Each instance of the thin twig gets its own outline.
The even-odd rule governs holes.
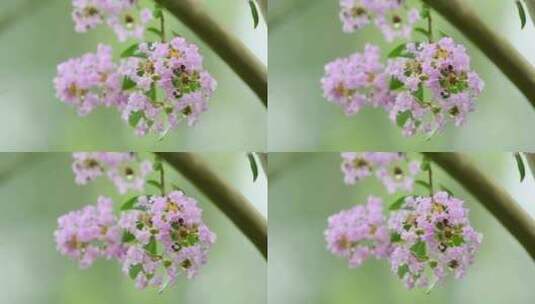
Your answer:
[[[264,218],[243,195],[228,183],[217,175],[202,158],[190,153],[157,153],[163,159],[178,171],[210,199],[250,240],[267,260],[267,223]]]
[[[164,7],[195,33],[217,54],[228,64],[231,68],[255,93],[259,98],[265,107],[267,107],[267,69],[253,53],[236,37],[226,30],[209,15],[193,0],[154,0]]]
[[[503,189],[481,172],[472,163],[469,159],[462,155],[457,153],[423,153],[437,164],[469,192],[515,237],[535,261],[535,222],[525,210]]]
[[[534,108],[535,106],[535,70],[532,66],[505,38],[500,36],[491,30],[465,1],[457,0],[422,0],[427,4],[434,9],[455,26],[483,52],[510,80],[526,97]]]

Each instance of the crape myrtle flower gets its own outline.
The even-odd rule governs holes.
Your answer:
[[[141,191],[144,189],[145,181],[147,177],[153,170],[153,164],[149,161],[138,161],[134,153],[106,152],[78,152],[73,154],[73,160],[72,168],[75,175],[75,180],[77,184],[84,185],[95,180],[98,176],[106,175],[115,185],[119,193],[124,194],[130,190]]]
[[[208,101],[217,86],[216,82],[208,72],[203,68],[202,59],[197,46],[188,42],[183,37],[175,37],[169,42],[143,43],[139,45],[138,54],[123,61],[119,70],[122,75],[132,84],[130,88],[131,95],[126,106],[122,112],[123,119],[128,120],[141,136],[150,131],[161,133],[166,130],[175,128],[181,120],[186,119],[189,125],[193,125],[197,121],[200,114],[208,109]]]
[[[388,221],[388,226],[392,234],[392,252],[390,259],[393,272],[398,274],[408,288],[419,287],[426,287],[442,281],[450,271],[456,279],[463,277],[469,265],[473,263],[475,254],[479,249],[482,239],[482,235],[476,232],[470,224],[468,217],[468,211],[464,206],[463,201],[444,192],[439,192],[430,197],[408,197],[400,208],[391,215]]]
[[[442,129],[448,121],[452,121],[458,127],[465,122],[467,114],[474,110],[475,100],[482,92],[484,84],[480,78],[470,67],[470,58],[467,54],[464,46],[457,44],[450,37],[445,37],[435,43],[409,43],[400,57],[390,60],[387,65],[386,72],[396,84],[394,89],[397,95],[394,106],[390,110],[390,118],[403,128],[405,135],[412,135],[418,132],[431,134]]]
[[[348,210],[345,210],[329,217],[328,222],[328,226],[325,232],[325,236],[328,250],[335,255],[346,258],[350,267],[358,267],[371,256],[378,258],[387,258],[390,253],[390,235],[387,228],[383,211],[382,200],[378,198],[370,196],[366,205],[358,205]]]
[[[340,0],[340,18],[343,24],[343,31],[349,33],[354,32],[372,23],[373,22],[382,32],[386,40],[390,42],[398,38],[410,38],[414,26],[421,18],[419,11],[416,9],[406,9],[404,0]]]
[[[77,260],[81,268],[86,268],[92,265],[97,258],[104,257],[108,259],[115,258],[120,258],[125,252],[124,248],[121,244],[121,233],[117,224],[117,220],[112,211],[112,203],[111,199],[104,197],[99,197],[96,206],[87,206],[80,210],[74,211],[62,216],[58,220],[58,229],[54,232],[54,236],[58,250],[61,254]]]
[[[326,99],[342,107],[348,116],[356,114],[364,106],[382,107],[386,109],[390,109],[394,101],[395,96],[389,93],[389,87],[390,79],[384,72],[384,67],[380,60],[380,49],[376,46],[367,43],[363,53],[356,53],[346,58],[341,58],[329,63],[325,67],[325,74],[321,81],[321,85]]]
[[[408,161],[405,154],[401,153],[379,152],[345,152],[341,154],[343,159],[341,169],[344,174],[344,180],[347,185],[352,185],[360,181],[364,178],[374,175],[385,187],[390,194],[398,191],[412,191],[415,177],[421,172],[421,166],[419,161]]]
[[[96,53],[88,53],[79,58],[71,59],[59,65],[57,71],[57,75],[54,81],[57,97],[64,102],[72,105],[77,108],[79,115],[83,116],[88,114],[96,107],[100,105],[109,106],[119,106],[126,101],[126,97],[121,90],[121,85],[122,81],[121,77],[117,72],[117,67],[112,61],[112,48],[106,45],[100,44]]]
[[[123,212],[119,220],[119,226],[126,232],[125,236],[127,252],[122,262],[123,266],[123,271],[136,280],[136,287],[143,288],[150,286],[162,287],[174,284],[178,275],[182,273],[189,279],[196,276],[201,266],[206,263],[208,250],[215,241],[215,236],[202,221],[202,210],[197,206],[197,202],[192,198],[179,191],[175,191],[164,196],[140,197],[134,205],[134,209]]]
[[[117,36],[119,41],[123,42],[130,38],[142,39],[146,26],[153,18],[152,12],[148,9],[144,9],[138,10],[138,0],[72,0],[73,8],[72,16],[75,23],[75,30],[78,32],[85,32],[98,26],[105,23],[112,28]]]

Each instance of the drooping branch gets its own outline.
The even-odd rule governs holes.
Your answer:
[[[535,222],[507,192],[481,172],[472,163],[469,159],[462,155],[457,153],[423,153],[437,164],[469,192],[517,239],[535,261]]]
[[[434,9],[455,26],[485,54],[510,80],[526,97],[533,107],[535,107],[535,70],[532,66],[505,38],[500,36],[494,32],[482,21],[471,7],[466,4],[466,1],[458,0],[422,0]]]
[[[178,171],[212,201],[250,240],[267,260],[267,225],[266,221],[263,217],[244,196],[225,181],[215,174],[206,162],[194,154],[188,153],[157,153],[168,163]]]
[[[199,6],[194,0],[154,0],[164,7],[195,33],[216,53],[228,64],[231,68],[255,93],[261,101],[267,108],[267,69],[251,51],[236,37],[226,30],[209,15],[203,10]]]

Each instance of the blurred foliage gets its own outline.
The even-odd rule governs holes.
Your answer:
[[[94,204],[99,195],[105,195],[113,198],[117,208],[134,194],[119,197],[113,187],[105,178],[86,186],[77,186],[74,182],[74,175],[71,170],[71,155],[66,153],[0,154],[0,191],[2,198],[0,217],[0,257],[2,261],[2,275],[0,279],[0,303],[22,304],[27,303],[59,304],[64,303],[230,303],[266,303],[266,262],[249,240],[203,195],[169,167],[165,169],[167,182],[177,184],[189,195],[197,199],[204,211],[203,216],[206,223],[217,235],[217,241],[210,251],[208,264],[202,268],[198,277],[190,281],[180,277],[175,286],[167,289],[160,296],[157,289],[136,290],[132,280],[121,272],[121,266],[115,261],[99,261],[87,270],[80,270],[76,263],[61,255],[56,250],[52,232],[57,228],[56,220],[61,215],[89,204]],[[208,160],[216,172],[243,193],[263,215],[267,214],[267,184],[263,172],[253,184],[248,161],[245,153],[235,154],[214,154],[201,154]],[[146,152],[142,157],[154,157]],[[158,191],[149,185],[148,191]]]
[[[118,43],[111,30],[103,26],[84,34],[75,33],[71,15],[71,1],[48,0],[49,4],[33,12],[26,12],[8,28],[0,30],[0,80],[0,103],[3,109],[0,115],[0,151],[58,151],[89,150],[230,151],[256,151],[265,150],[267,112],[256,96],[232,71],[221,59],[184,26],[169,15],[168,19],[168,30],[174,30],[199,45],[207,70],[217,79],[219,86],[210,102],[209,111],[202,115],[198,124],[192,128],[183,125],[171,133],[160,143],[156,135],[141,138],[135,135],[128,123],[121,120],[119,113],[113,109],[98,109],[87,117],[79,118],[73,108],[60,102],[56,97],[52,82],[56,74],[56,67],[59,63],[88,52],[95,52],[98,43],[111,44],[117,56],[133,42]],[[265,63],[267,59],[267,31],[264,21],[254,30],[249,5],[244,1],[232,1],[204,0],[199,2],[213,17],[238,37]],[[0,4],[0,17],[17,10],[24,0],[3,0]],[[152,7],[152,1],[142,0],[142,4]],[[149,33],[147,37],[157,38]]]
[[[349,269],[345,260],[334,256],[327,251],[323,233],[327,225],[328,216],[358,204],[362,204],[370,194],[383,197],[386,205],[394,202],[396,197],[387,195],[380,183],[371,177],[354,186],[346,186],[343,181],[343,175],[340,170],[341,158],[338,153],[272,153],[270,157],[270,171],[269,206],[270,222],[269,229],[270,245],[269,250],[268,293],[269,303],[335,303],[444,304],[449,303],[520,304],[535,303],[535,292],[532,287],[535,276],[535,267],[530,257],[516,240],[472,197],[434,165],[435,183],[444,185],[466,201],[466,207],[470,209],[470,220],[475,229],[484,234],[483,243],[474,263],[469,269],[465,278],[460,280],[448,278],[443,285],[436,287],[428,296],[423,289],[407,290],[396,275],[392,273],[387,262],[371,259],[356,269]],[[519,183],[518,171],[512,154],[469,154],[470,158],[497,182],[505,187],[530,214],[535,218],[535,181],[529,172],[523,184]],[[409,154],[416,158],[422,157],[417,154]]]
[[[341,109],[323,98],[320,83],[325,64],[339,57],[344,57],[362,49],[367,42],[382,46],[384,56],[400,42],[386,44],[382,35],[377,28],[370,26],[354,34],[343,34],[339,14],[338,1],[302,0],[271,0],[270,5],[272,21],[269,33],[269,53],[270,63],[269,86],[270,106],[268,144],[270,151],[338,151],[342,150],[407,151],[497,150],[504,151],[532,150],[535,144],[530,130],[535,129],[535,111],[524,97],[489,59],[443,18],[435,16],[435,26],[452,36],[455,40],[466,45],[471,56],[473,68],[479,73],[486,83],[486,88],[477,101],[475,112],[470,114],[465,125],[459,128],[451,126],[427,142],[423,136],[408,139],[403,137],[399,128],[391,122],[382,109],[366,108],[353,118],[346,117]],[[465,0],[494,31],[504,36],[531,62],[535,64],[535,45],[532,38],[535,33],[534,23],[528,22],[524,30],[520,30],[520,22],[514,1]],[[420,0],[409,0],[409,4],[419,6]],[[419,33],[414,38],[422,38]]]

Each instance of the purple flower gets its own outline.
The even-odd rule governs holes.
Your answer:
[[[123,212],[119,220],[119,226],[134,237],[127,244],[128,250],[126,256],[122,262],[124,273],[132,274],[132,269],[138,268],[139,270],[135,275],[136,285],[139,289],[148,286],[163,286],[173,285],[179,273],[184,273],[188,279],[195,277],[201,266],[207,262],[207,254],[209,249],[215,241],[215,236],[202,221],[202,210],[197,206],[197,202],[192,198],[179,191],[174,191],[165,196],[141,197],[136,204],[136,209]]]
[[[86,54],[79,58],[71,59],[63,63],[58,66],[58,73],[54,81],[57,97],[64,102],[72,105],[76,107],[80,115],[87,115],[96,107],[100,105],[111,106],[117,106],[124,102],[124,98],[121,88],[121,78],[117,72],[115,64],[112,61],[112,51],[111,47],[100,44],[95,54],[91,53]]]
[[[112,211],[112,203],[111,199],[104,197],[99,197],[98,201],[96,206],[88,206],[80,210],[74,211],[62,216],[58,220],[58,229],[54,232],[57,248],[63,256],[65,255],[77,260],[82,268],[88,268],[98,257],[115,258],[119,258],[125,252],[120,242],[121,238],[121,234]]]
[[[329,101],[339,105],[344,108],[346,115],[353,115],[359,112],[362,107],[367,105],[376,107],[380,106],[389,109],[394,100],[392,95],[388,91],[389,80],[384,73],[384,67],[380,61],[380,49],[376,46],[367,44],[363,53],[356,53],[347,58],[341,58],[329,63],[325,67],[325,76],[321,79],[321,83],[325,98]]]
[[[392,242],[393,251],[391,257],[392,271],[398,274],[408,288],[419,287],[425,287],[430,284],[430,279],[439,282],[443,280],[448,272],[452,272],[456,278],[461,278],[465,273],[469,265],[473,263],[474,257],[481,243],[482,235],[478,233],[470,226],[467,209],[463,207],[464,202],[444,192],[439,192],[430,197],[408,197],[400,210],[393,213],[387,223],[396,241]],[[427,276],[427,269],[432,274],[432,278]]]
[[[119,193],[124,194],[130,190],[141,191],[144,189],[145,181],[153,170],[151,161],[144,161],[138,162],[133,153],[105,152],[78,152],[73,154],[74,162],[73,160],[72,168],[75,175],[75,180],[77,184],[84,185],[105,174],[115,185]]]
[[[164,133],[168,130],[176,128],[180,120],[187,120],[188,125],[192,125],[197,121],[199,116],[208,109],[208,101],[216,89],[217,83],[210,74],[203,69],[202,58],[196,45],[187,42],[184,38],[176,37],[168,43],[143,43],[138,47],[144,58],[132,57],[122,61],[119,71],[123,76],[133,81],[136,85],[133,89],[126,105],[121,112],[124,119],[134,124],[138,134],[143,135],[149,132]],[[148,97],[151,91],[163,91],[164,95],[154,100]],[[133,115],[138,115],[138,119],[132,120]]]
[[[417,9],[405,10],[405,0],[340,0],[340,8],[341,6],[340,18],[343,24],[343,31],[349,33],[353,32],[362,28],[373,22],[382,32],[386,40],[390,42],[397,38],[409,38],[412,32],[414,26],[421,18]]]
[[[412,191],[415,177],[421,172],[420,163],[416,161],[407,162],[404,153],[375,152],[346,152],[341,154],[343,159],[341,169],[344,174],[345,184],[352,185],[366,177],[374,175],[381,181],[389,193],[393,193],[399,191]]]
[[[328,220],[328,227],[325,232],[325,236],[328,250],[335,255],[343,257],[348,261],[350,267],[358,267],[371,256],[378,258],[385,258],[389,255],[390,249],[390,236],[387,229],[383,213],[382,200],[374,197],[369,197],[366,205],[359,205],[331,216]]]
[[[475,100],[481,93],[484,85],[482,80],[470,67],[470,59],[466,52],[464,46],[456,44],[451,38],[446,37],[435,43],[408,44],[406,48],[410,58],[402,57],[389,61],[386,71],[388,75],[403,85],[396,91],[398,95],[393,106],[390,111],[390,118],[399,124],[400,115],[408,115],[402,122],[405,135],[412,135],[420,132],[430,134],[442,130],[448,121],[452,121],[457,126],[462,125],[466,119],[467,114],[474,110]],[[429,96],[424,95],[426,91],[430,92]]]

